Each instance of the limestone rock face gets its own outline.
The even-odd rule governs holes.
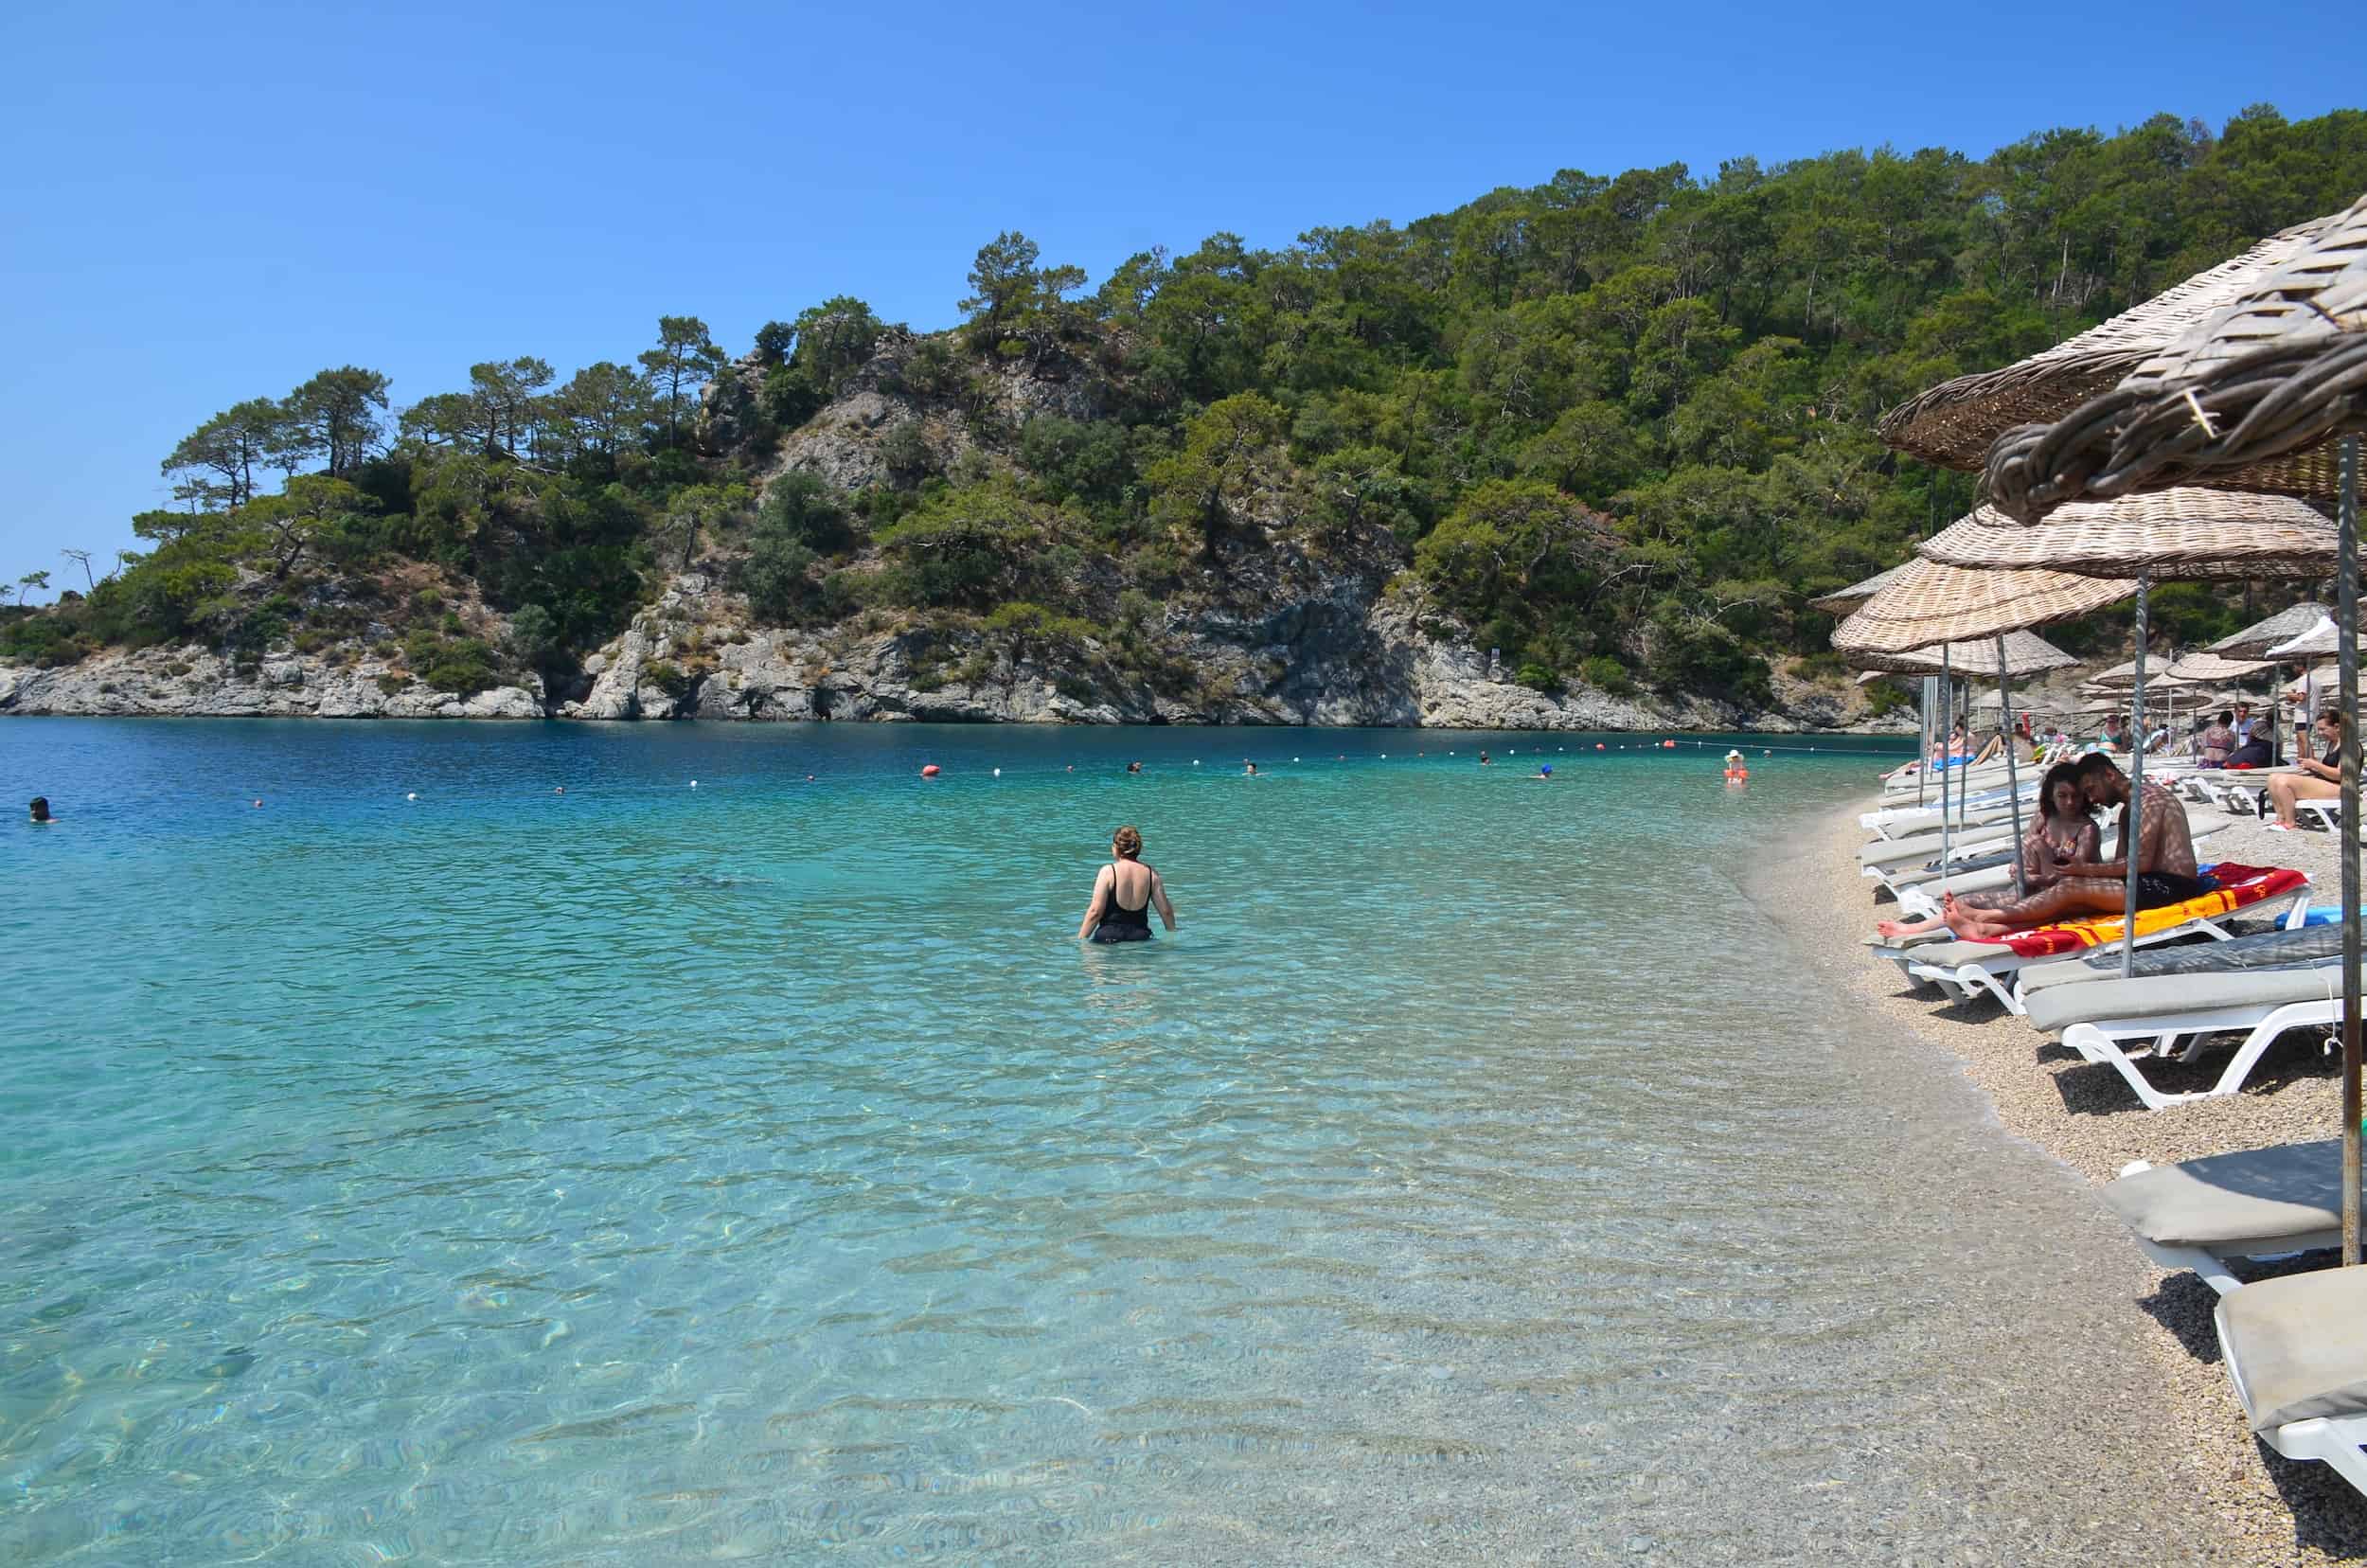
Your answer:
[[[199,645],[102,653],[56,670],[0,664],[0,714],[215,717],[430,718],[537,719],[544,716],[542,682],[496,687],[466,698],[431,689],[414,680],[388,693],[380,685],[392,667],[370,656],[342,665],[324,655],[278,653],[244,673]]]

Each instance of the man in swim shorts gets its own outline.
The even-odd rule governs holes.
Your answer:
[[[2185,809],[2173,794],[2148,779],[2141,801],[2131,804],[2131,780],[2109,756],[2093,753],[2080,761],[2076,777],[2086,801],[2096,808],[2122,807],[2121,828],[2112,863],[2064,864],[2054,885],[2015,902],[1981,909],[1947,897],[1942,916],[1957,936],[1973,940],[1999,940],[2011,934],[2070,919],[2124,914],[2132,817],[2137,821],[2134,850],[2138,868],[2138,909],[2143,910],[2181,902],[2210,890],[2213,884],[2200,877]]]

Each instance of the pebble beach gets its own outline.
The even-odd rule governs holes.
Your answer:
[[[1799,895],[1784,914],[1813,952],[1834,955],[1820,974],[1845,1001],[1895,1027],[1903,1048],[1946,1053],[1986,1098],[2002,1129],[2100,1186],[2133,1160],[2163,1163],[2336,1134],[2340,1125],[2340,1060],[2314,1031],[2289,1033],[2265,1057],[2240,1095],[2156,1112],[2144,1110],[2110,1068],[2089,1063],[1990,1001],[1957,1003],[1862,955],[1860,939],[1894,908],[1888,896],[1860,875],[1854,852],[1867,837],[1857,817],[1880,803],[1870,798],[1806,833],[1789,877]],[[2224,1526],[2224,1540],[2204,1543],[2211,1561],[2280,1564],[2349,1560],[2367,1553],[2367,1504],[2322,1464],[2287,1461],[2251,1437],[2221,1363],[2212,1318],[2217,1296],[2195,1275],[2154,1269],[2133,1243],[2099,1264],[2145,1282],[2127,1303],[2162,1380],[2146,1400],[2157,1411],[2166,1405],[2176,1430],[2129,1431],[2126,1455],[2066,1455],[2067,1462],[2103,1461],[2092,1471],[2096,1488],[2150,1489],[2166,1511],[2192,1510],[2199,1485],[2207,1515]],[[2207,842],[2204,859],[2296,867],[2312,877],[2311,903],[2336,903],[2340,893],[2337,840],[2323,831],[2274,832],[2241,819]],[[2204,1089],[2224,1063],[2210,1054],[2195,1066],[2148,1061],[2148,1075],[2166,1090]],[[2281,1264],[2238,1266],[2246,1279],[2329,1265],[2333,1255],[2317,1252]]]

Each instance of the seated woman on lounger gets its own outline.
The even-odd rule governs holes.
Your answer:
[[[1970,894],[1955,901],[1968,910],[2003,907],[2059,882],[2063,865],[2095,862],[2100,849],[2100,830],[2093,811],[2079,785],[2077,763],[2063,762],[2047,770],[2038,795],[2038,815],[2026,831],[2020,847],[2023,890]],[[1884,921],[1878,925],[1877,932],[1887,939],[1913,936],[1940,930],[1949,923],[1943,916],[1919,922]]]
[[[2082,795],[2092,807],[2123,807],[2114,863],[2074,861],[2057,865],[2058,880],[2042,891],[1997,906],[1982,907],[1948,895],[1943,901],[1943,920],[1961,939],[1997,941],[2012,934],[2073,919],[2123,914],[2128,858],[2133,852],[2138,869],[2138,909],[2143,910],[2181,902],[2209,889],[2198,874],[2186,811],[2177,798],[2149,779],[2144,785],[2142,800],[2132,802],[2130,778],[2107,756],[2091,754],[2076,765]],[[2129,829],[2132,817],[2136,822],[2134,843]]]
[[[2305,757],[2296,760],[2300,773],[2273,775],[2266,781],[2276,811],[2276,822],[2268,825],[2270,830],[2296,830],[2295,803],[2300,800],[2337,799],[2340,794],[2340,760],[2345,735],[2345,719],[2340,708],[2328,707],[2320,714],[2316,725],[2320,760]]]

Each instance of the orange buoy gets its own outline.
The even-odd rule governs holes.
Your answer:
[[[938,776],[941,771],[938,765],[933,763],[925,765],[921,771],[921,775],[925,778],[933,778]]]

